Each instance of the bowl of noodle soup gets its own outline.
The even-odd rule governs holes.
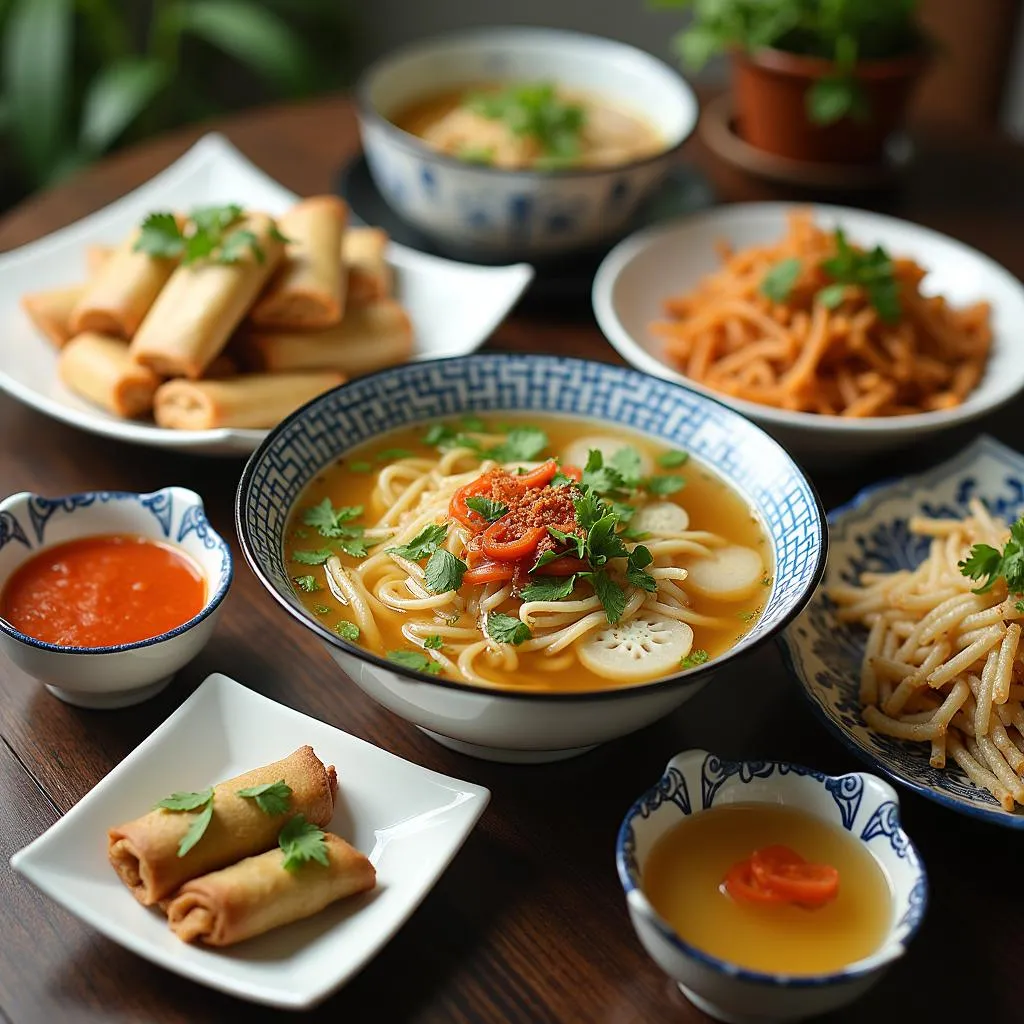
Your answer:
[[[812,486],[782,448],[753,424],[714,400],[627,368],[561,357],[494,353],[401,366],[353,381],[311,402],[274,431],[246,465],[236,499],[237,527],[245,557],[275,601],[323,641],[347,677],[383,705],[453,749],[502,761],[542,761],[568,756],[647,725],[684,703],[719,670],[781,629],[807,602],[822,572],[827,541],[823,513]]]

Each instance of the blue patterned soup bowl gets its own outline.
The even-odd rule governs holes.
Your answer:
[[[495,260],[531,260],[613,241],[625,232],[642,199],[665,177],[674,155],[696,127],[699,106],[691,89],[675,71],[647,53],[619,42],[573,32],[527,28],[483,28],[450,34],[401,48],[371,66],[357,89],[362,140],[372,178],[387,201],[399,214],[441,246]],[[447,91],[488,82],[551,82],[606,99],[612,105],[632,109],[653,125],[665,144],[662,151],[640,160],[609,167],[508,170],[465,161],[439,152],[389,120],[405,108]]]
[[[243,553],[260,580],[283,608],[322,640],[347,676],[378,702],[450,746],[475,755],[510,761],[543,761],[566,756],[641,728],[686,702],[719,670],[726,676],[738,658],[779,631],[809,599],[824,565],[826,538],[823,513],[812,487],[785,451],[755,425],[712,399],[628,368],[553,356],[488,353],[453,359],[406,364],[352,381],[308,404],[273,431],[246,465],[238,490],[235,516]],[[305,486],[349,449],[403,425],[426,424],[461,414],[527,413],[571,415],[643,433],[686,451],[713,468],[744,498],[769,537],[774,568],[766,602],[755,626],[726,654],[659,681],[620,688],[572,692],[517,691],[448,680],[388,660],[345,640],[304,608],[295,593],[284,557],[286,523]]]
[[[181,626],[148,640],[106,647],[60,647],[25,635],[0,616],[0,649],[22,670],[43,682],[51,693],[70,704],[91,708],[117,708],[139,703],[161,691],[177,671],[198,654],[210,636],[233,577],[231,548],[209,525],[200,495],[182,487],[169,487],[147,494],[101,491],[82,493],[53,499],[26,492],[17,493],[0,502],[0,589],[20,565],[47,547],[91,536],[125,533],[178,547],[200,568],[206,579],[205,603],[199,613]]]
[[[901,956],[921,925],[928,899],[928,882],[919,854],[901,826],[897,795],[885,781],[863,772],[831,777],[799,765],[770,761],[731,762],[703,750],[690,750],[672,757],[659,781],[632,806],[620,827],[616,852],[617,867],[632,922],[642,944],[662,969],[677,982],[686,997],[709,1016],[735,1024],[765,1024],[797,1020],[826,1013],[852,1002],[878,981],[889,965]],[[887,878],[893,903],[888,935],[876,952],[832,974],[793,976],[753,971],[719,959],[685,942],[653,908],[643,889],[644,868],[655,842],[682,820],[724,804],[779,803],[841,828],[863,843]]]

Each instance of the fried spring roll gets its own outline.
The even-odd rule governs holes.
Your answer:
[[[123,340],[92,332],[86,332],[71,339],[62,349],[58,362],[58,375],[69,389],[117,416],[125,418],[137,418],[152,410],[155,394],[161,382],[160,378],[150,370],[133,362],[129,355],[127,343]]]
[[[217,785],[214,789],[212,819],[200,840],[182,857],[177,856],[178,845],[200,812],[179,812],[157,809],[135,820],[108,830],[108,858],[119,876],[143,906],[155,904],[179,888],[184,882],[275,847],[282,825],[299,812],[321,828],[328,824],[333,814],[337,780],[333,766],[325,767],[309,746],[302,747],[283,760],[264,766]],[[237,790],[282,780],[291,788],[288,810],[281,815],[270,815],[261,810],[254,800],[238,796]]]
[[[21,295],[20,303],[23,310],[38,330],[42,333],[58,348],[62,348],[74,335],[69,325],[72,313],[86,290],[86,285],[76,285],[68,287]]]
[[[278,219],[279,228],[288,240],[284,258],[269,286],[250,314],[250,322],[260,327],[287,329],[316,329],[338,324],[344,312],[347,277],[342,271],[341,243],[348,216],[348,206],[335,196],[316,196],[301,201]]]
[[[348,303],[354,305],[363,304],[387,297],[392,291],[392,271],[384,256],[389,238],[383,230],[375,228],[353,227],[346,231],[342,240],[342,256],[348,275]]]
[[[107,263],[115,251],[114,247],[95,244],[87,246],[85,256],[87,273],[90,277],[94,277]]]
[[[329,833],[323,838],[327,847],[328,866],[312,861],[302,864],[293,871],[283,868],[284,854],[279,848],[245,859],[231,866],[186,882],[167,906],[169,926],[185,942],[199,941],[210,946],[228,946],[315,914],[337,900],[373,888],[376,883],[375,869],[366,857],[337,836]]]
[[[177,267],[131,341],[132,358],[163,375],[198,378],[219,354],[282,257],[283,245],[276,237],[274,220],[263,213],[251,213],[233,230],[253,233],[263,255],[262,261],[251,249],[246,249],[238,262],[227,264],[204,261]]]
[[[133,250],[140,231],[135,230],[110,255],[98,270],[71,314],[69,325],[73,334],[92,331],[129,339],[134,335],[162,289],[175,270],[178,261],[172,259],[158,258]]]
[[[404,309],[394,299],[384,299],[365,306],[350,307],[341,324],[323,331],[306,333],[248,333],[239,338],[238,347],[247,366],[255,370],[281,372],[329,368],[353,377],[405,361],[411,356],[413,348],[412,325]]]
[[[168,381],[158,389],[154,402],[154,414],[157,424],[162,427],[185,430],[203,430],[220,428],[265,429],[275,426],[297,408],[324,392],[345,382],[345,376],[333,370],[302,373],[270,374],[252,374],[217,380],[190,381],[179,379]]]

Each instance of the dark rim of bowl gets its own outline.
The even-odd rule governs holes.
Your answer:
[[[576,168],[541,168],[507,169],[468,162],[434,149],[417,136],[400,128],[377,110],[369,96],[371,80],[386,63],[402,58],[409,51],[447,40],[455,40],[485,31],[478,28],[450,33],[440,34],[408,44],[375,61],[359,78],[353,91],[359,117],[382,127],[399,146],[423,159],[429,159],[444,165],[494,176],[536,180],[552,178],[562,180],[600,176],[647,166],[669,158],[678,152],[694,133],[700,120],[700,101],[689,83],[666,63],[645,51],[614,39],[586,33],[554,29],[536,29],[559,35],[597,41],[630,51],[665,69],[676,78],[682,91],[690,96],[696,115],[688,130],[674,143],[652,155],[636,160],[604,167]]]
[[[615,370],[628,377],[652,380],[663,386],[675,388],[718,406],[764,437],[780,451],[806,485],[815,509],[820,541],[816,563],[808,583],[789,611],[753,644],[748,643],[749,635],[718,657],[696,667],[647,683],[596,690],[565,692],[511,690],[446,679],[407,668],[345,640],[284,598],[263,570],[254,554],[248,527],[242,512],[245,497],[249,492],[256,467],[280,434],[326,396],[346,388],[343,384],[307,402],[274,428],[249,458],[244,468],[236,491],[235,508],[235,525],[244,558],[258,579],[271,595],[289,614],[321,639],[349,654],[406,678],[459,692],[469,692],[490,697],[555,702],[606,700],[643,695],[660,689],[689,686],[701,681],[738,656],[776,636],[796,618],[813,595],[824,573],[828,548],[828,529],[825,511],[815,486],[785,449],[756,424],[722,402],[634,368],[573,357],[492,350],[486,353],[418,361],[386,368],[354,379],[353,383],[400,372],[408,365],[422,366],[471,362],[477,359],[532,358],[555,364],[587,364]]]
[[[227,573],[212,596],[207,599],[199,613],[177,627],[153,637],[124,644],[89,647],[77,647],[57,645],[36,639],[14,628],[7,620],[0,616],[0,630],[13,639],[33,648],[68,655],[98,655],[122,653],[144,648],[172,639],[186,632],[204,620],[218,608],[229,591],[234,575],[234,561],[229,544],[206,519],[209,531],[226,557]],[[46,500],[55,501],[74,500],[104,493],[117,498],[139,498],[157,494],[170,488],[161,488],[154,492],[94,491],[79,492]],[[31,553],[36,556],[48,546],[44,545]],[[205,516],[205,505],[201,501],[199,507]],[[31,491],[33,497],[43,497]]]
[[[681,951],[720,973],[736,979],[768,987],[785,988],[812,988],[843,983],[868,975],[885,968],[891,960],[878,964],[864,964],[865,957],[840,971],[809,975],[792,975],[752,970],[710,954],[687,942],[659,915],[626,865],[623,849],[628,834],[636,817],[640,814],[641,806],[658,788],[665,776],[664,771],[659,779],[633,803],[623,819],[616,838],[616,865],[620,883],[627,898],[631,892],[638,891],[643,895],[650,912],[647,918],[664,939]],[[896,806],[899,831],[916,858],[917,868],[924,883],[924,895],[919,919],[900,942],[904,952],[921,927],[930,902],[931,888],[925,864],[916,845],[903,827],[901,809]],[[812,771],[794,762],[769,761],[764,763],[780,766],[796,767]],[[862,773],[845,773],[838,776],[825,775],[825,779],[834,781]],[[890,926],[889,936],[899,926]],[[748,760],[739,764],[750,764]]]

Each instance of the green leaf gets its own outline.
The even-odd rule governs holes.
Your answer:
[[[129,56],[101,68],[89,84],[84,97],[80,133],[81,144],[88,151],[98,154],[106,150],[152,102],[169,81],[170,69],[166,64],[153,58]]]
[[[689,453],[679,450],[669,450],[659,455],[656,461],[660,467],[667,469],[676,468],[686,463],[689,459]]]
[[[238,790],[237,795],[241,797],[254,799],[258,808],[266,814],[271,816],[285,813],[289,808],[292,789],[282,779],[277,781]]]
[[[427,589],[436,594],[446,593],[460,588],[464,574],[467,570],[467,564],[445,548],[437,548],[430,557],[425,569],[425,581]]]
[[[532,633],[528,626],[517,617],[498,612],[490,612],[487,617],[485,627],[488,636],[500,643],[508,643],[516,646],[532,638]]]
[[[335,552],[329,548],[323,548],[316,550],[295,550],[291,553],[290,560],[296,563],[306,565],[323,565]]]
[[[685,487],[686,483],[685,478],[675,475],[649,477],[645,483],[646,490],[655,495],[663,497],[676,493]]]
[[[334,508],[329,498],[324,498],[319,504],[304,509],[302,515],[302,522],[306,525],[317,528],[323,537],[333,538],[342,535],[339,529],[340,525],[362,515],[364,510],[362,506],[345,506]]]
[[[312,593],[322,589],[313,575],[304,575],[291,578],[293,582],[298,589],[306,593]]]
[[[294,871],[309,861],[315,861],[326,867],[329,863],[325,834],[318,826],[306,820],[304,815],[298,814],[283,827],[278,838],[279,846],[285,855],[282,866],[287,870]]]
[[[675,40],[675,44],[682,60],[689,71],[694,72],[700,71],[712,57],[722,51],[724,43],[721,35],[714,31],[697,25],[678,34]]]
[[[703,649],[695,649],[681,659],[680,664],[681,668],[688,669],[704,664],[710,659],[707,651]]]
[[[473,432],[483,432],[485,429],[485,424],[482,419],[474,415],[462,415],[460,422],[463,430]]]
[[[340,621],[332,628],[340,637],[353,643],[357,641],[360,635],[359,627],[354,623],[346,621]]]
[[[428,429],[421,439],[423,444],[433,447],[438,446],[444,442],[452,439],[456,434],[451,427],[442,423],[434,423]]]
[[[627,581],[634,586],[649,592],[654,592],[657,588],[657,581],[646,571],[646,567],[653,562],[653,557],[647,547],[638,544],[628,556],[627,569]]]
[[[430,650],[440,650],[443,648],[444,644],[443,638],[439,635],[434,634],[425,638],[423,647]]]
[[[379,462],[392,461],[410,457],[414,454],[407,449],[397,447],[384,450],[376,454],[375,461]]]
[[[285,21],[257,4],[246,0],[181,0],[175,9],[179,30],[194,35],[234,58],[253,71],[273,81],[293,95],[300,93],[309,83],[308,60],[300,40]]]
[[[180,842],[177,851],[177,856],[180,858],[185,856],[203,836],[212,819],[213,811],[213,803],[211,799],[200,814],[194,820]]]
[[[806,94],[805,103],[808,116],[813,123],[823,126],[833,124],[852,114],[857,106],[858,86],[856,80],[848,76],[822,77],[810,87]]]
[[[409,669],[436,675],[441,672],[441,665],[420,651],[402,650],[387,651],[388,660]]]
[[[578,104],[562,100],[558,95],[555,86],[548,82],[532,82],[510,85],[501,90],[470,94],[463,101],[463,106],[487,118],[504,122],[515,135],[532,137],[540,146],[545,156],[563,161],[570,160],[579,154],[580,135],[586,120],[585,108]]]
[[[54,179],[56,168],[70,148],[68,129],[69,104],[73,96],[72,75],[73,71],[72,48],[74,0],[18,0],[11,9],[3,29],[1,70],[4,96],[10,105],[12,129],[17,147],[34,181],[41,184]]]
[[[577,575],[573,574],[565,577],[546,576],[532,579],[520,592],[520,597],[524,602],[537,601],[559,601],[568,598],[574,590]]]
[[[595,568],[605,564],[610,559],[628,556],[628,551],[620,536],[616,531],[619,523],[619,517],[613,512],[609,512],[590,528],[587,535],[586,548],[586,556]]]
[[[447,535],[448,526],[441,524],[428,524],[422,531],[406,544],[386,549],[390,553],[394,553],[413,561],[419,561],[433,554],[439,547]]]
[[[478,496],[467,497],[465,503],[468,508],[477,513],[489,522],[494,522],[501,518],[508,513],[508,506],[501,502]]]
[[[547,529],[550,536],[561,544],[566,545],[569,550],[565,552],[545,551],[535,567],[553,561],[565,554],[572,554],[578,558],[583,558],[586,547],[586,537],[578,534],[572,534],[564,532],[549,525]],[[548,554],[553,557],[544,559]]]
[[[174,214],[167,212],[155,212],[148,215],[142,223],[139,235],[133,247],[134,251],[144,252],[156,258],[176,258],[184,252],[185,241]]]
[[[214,796],[213,788],[211,787],[206,790],[194,792],[174,792],[170,796],[159,801],[155,807],[173,811],[187,811],[196,809],[204,806],[210,802]]]
[[[823,288],[818,291],[815,296],[815,301],[831,311],[839,306],[844,299],[846,294],[846,285],[841,283],[834,283]]]
[[[322,616],[330,614],[331,608],[322,604],[315,604],[312,609],[316,615]]]
[[[596,572],[581,574],[581,578],[589,580],[604,608],[607,621],[611,624],[618,622],[622,615],[626,604],[626,597],[623,588],[608,576],[604,569]]]
[[[348,463],[348,468],[351,472],[356,473],[363,474],[371,472],[372,468],[371,464],[369,462],[361,461],[356,461]]]
[[[548,437],[544,431],[538,428],[530,426],[516,427],[509,431],[503,442],[487,451],[487,456],[501,462],[532,461],[549,445]]]
[[[779,303],[785,302],[789,297],[793,287],[802,270],[802,264],[800,258],[794,257],[777,262],[763,277],[760,284],[760,290],[762,294],[774,302]],[[664,465],[659,459],[659,464]]]
[[[360,537],[346,537],[335,542],[338,548],[352,557],[359,559],[367,557],[368,553],[368,543]]]
[[[266,259],[266,254],[254,232],[247,229],[238,229],[225,236],[220,246],[216,261],[225,264],[239,263],[251,253],[257,264],[263,264]]]
[[[624,486],[628,489],[634,489],[639,486],[642,478],[642,461],[639,453],[634,448],[627,446],[615,452],[607,461],[607,466],[616,473]]]

